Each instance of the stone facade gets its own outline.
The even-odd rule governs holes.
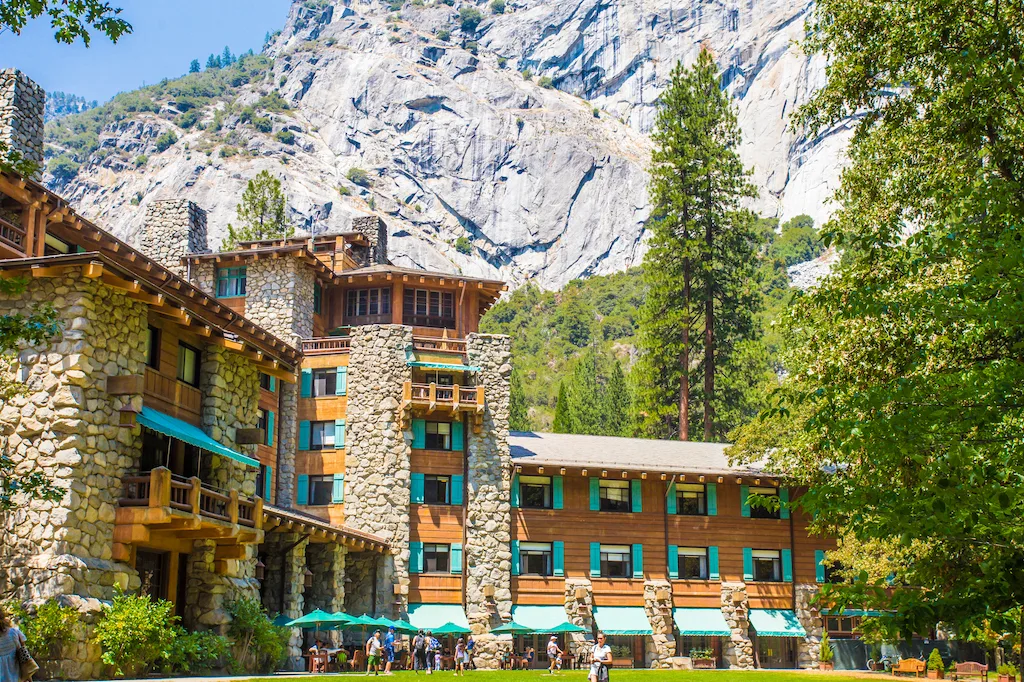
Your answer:
[[[308,538],[294,533],[273,534],[273,541],[269,541],[261,547],[261,557],[265,564],[265,577],[261,585],[262,602],[271,614],[281,614],[293,619],[303,615],[307,610],[305,606],[305,572],[307,565],[306,553],[308,544]],[[294,671],[304,670],[303,647],[303,630],[294,627],[291,631],[288,647],[288,667]]]
[[[796,606],[795,613],[800,623],[805,629],[808,636],[798,641],[798,659],[797,663],[800,668],[817,668],[820,661],[820,645],[823,632],[821,615],[816,606],[813,602],[821,587],[814,583],[796,583],[794,587],[796,599]]]
[[[392,554],[383,557],[374,575],[377,612],[405,618],[408,602],[404,597],[395,605],[394,584],[409,585],[410,463],[412,429],[403,432],[400,425],[400,408],[404,382],[411,379],[411,370],[406,361],[406,351],[412,344],[412,328],[398,325],[368,325],[353,328],[351,334],[347,407],[347,434],[345,514],[347,525],[383,538],[391,544]]]
[[[647,580],[644,585],[644,607],[653,632],[651,638],[645,638],[645,663],[653,668],[671,668],[670,659],[676,655],[675,627],[672,612],[673,605],[672,584],[666,580]]]
[[[588,633],[572,633],[568,635],[567,648],[576,657],[591,645],[596,625],[593,617],[594,607],[592,584],[589,579],[566,579],[564,585],[564,605],[569,621],[576,625],[587,629]]]
[[[388,264],[388,227],[381,218],[374,215],[354,218],[352,222],[352,231],[358,232],[366,237],[370,245],[366,255],[367,265]]]
[[[145,221],[145,243],[138,247],[151,258],[177,275],[187,279],[187,267],[180,261],[187,254],[208,253],[207,228],[207,213],[193,202],[183,199],[152,200],[146,208]]]
[[[9,68],[0,71],[0,147],[6,147],[5,155],[13,153],[19,156],[20,160],[34,164],[36,170],[32,177],[37,180],[41,178],[44,162],[44,121],[45,93],[43,89],[19,70]]]
[[[315,278],[314,271],[298,258],[258,259],[248,264],[246,271],[246,292],[245,311],[246,317],[284,341],[298,347],[302,339],[313,337],[313,302]]]
[[[750,669],[755,668],[753,645],[749,635],[749,604],[747,595],[746,584],[741,582],[723,582],[721,589],[721,608],[727,624],[732,632],[731,636],[723,644],[723,657],[731,668]]]

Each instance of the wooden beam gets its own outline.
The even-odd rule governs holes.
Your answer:
[[[103,272],[101,275],[101,281],[114,288],[130,293],[138,293],[141,289],[141,283],[137,280],[127,280],[108,272]]]

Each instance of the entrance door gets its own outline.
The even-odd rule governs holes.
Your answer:
[[[135,567],[141,578],[140,594],[147,595],[154,600],[167,598],[167,586],[166,582],[167,572],[167,557],[165,553],[137,550],[136,555]]]
[[[176,614],[183,620],[185,615],[185,607],[187,596],[188,572],[188,566],[189,554],[183,553],[178,553],[178,560],[177,587],[176,593],[175,610]]]
[[[761,668],[796,668],[796,638],[767,637],[757,636],[757,642],[759,663]]]

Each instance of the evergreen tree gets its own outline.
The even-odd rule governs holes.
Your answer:
[[[558,397],[557,397],[555,413],[552,428],[555,433],[573,433],[572,426],[569,422],[570,405],[568,392],[566,388],[566,382],[564,379],[559,385]]]
[[[519,372],[514,368],[511,375],[510,385],[509,429],[513,431],[528,431],[532,428],[530,422],[528,408],[525,394],[520,377]]]
[[[207,60],[206,65],[206,69],[212,69],[219,68],[220,64],[220,58],[214,55],[215,54],[210,54]]]
[[[229,47],[225,46],[221,56],[221,65],[225,67],[229,66],[235,61],[235,57],[232,54]]]
[[[624,373],[618,359],[613,359],[610,372],[604,388],[602,412],[604,416],[602,435],[617,436],[627,436],[632,434],[632,402]]]
[[[247,187],[236,210],[240,226],[237,231],[233,225],[228,224],[228,234],[221,246],[221,250],[232,250],[239,242],[292,237],[295,229],[286,223],[286,200],[282,191],[280,180],[272,176],[268,171],[264,170],[248,182]]]
[[[198,59],[193,59],[190,64],[189,73],[196,73],[200,72],[201,68],[200,63]]]
[[[722,87],[712,55],[704,48],[691,69],[678,64],[672,71],[670,87],[663,93],[653,138],[657,147],[652,155],[650,195],[656,211],[649,225],[653,236],[644,263],[644,277],[649,291],[641,310],[639,343],[642,352],[637,369],[638,406],[642,417],[641,430],[647,435],[664,438],[674,434],[685,441],[691,437],[690,421],[702,416],[704,440],[713,440],[734,425],[716,419],[716,409],[727,407],[726,397],[716,390],[716,376],[729,365],[737,342],[756,336],[755,314],[761,302],[755,282],[757,233],[754,215],[739,208],[740,200],[756,195],[736,151],[740,141],[735,111]]]

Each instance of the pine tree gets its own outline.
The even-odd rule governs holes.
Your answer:
[[[569,394],[566,388],[566,382],[563,380],[559,385],[559,390],[556,405],[552,428],[555,433],[574,433],[570,419],[570,414],[571,408],[570,403]]]
[[[235,61],[235,57],[232,54],[229,47],[225,46],[221,56],[221,65],[225,67],[229,66]]]
[[[738,207],[741,199],[756,195],[736,152],[740,139],[735,112],[722,86],[711,54],[704,48],[691,69],[678,64],[672,71],[670,87],[663,93],[653,138],[656,148],[652,155],[650,194],[654,209],[649,250],[644,261],[644,277],[649,291],[641,310],[639,343],[642,353],[637,367],[638,411],[642,417],[641,430],[649,436],[691,439],[691,421],[698,415],[702,416],[704,441],[723,434],[730,425],[717,422],[714,413],[724,397],[716,393],[715,376],[729,360],[736,343],[756,335],[754,316],[761,301],[754,280],[757,238],[753,214]]]
[[[287,224],[286,211],[286,201],[281,188],[281,181],[265,170],[249,181],[236,210],[240,226],[237,231],[233,225],[228,224],[228,234],[221,246],[222,251],[232,250],[239,242],[292,237],[295,229]]]
[[[212,69],[219,68],[220,64],[220,58],[213,54],[210,54],[207,60],[206,65],[206,69]]]
[[[525,392],[522,385],[518,371],[514,369],[511,374],[510,387],[509,428],[513,431],[527,431],[531,430],[531,426]]]
[[[190,64],[189,73],[196,73],[200,72],[201,68],[200,63],[198,59],[193,59]]]
[[[614,359],[603,392],[602,411],[604,418],[602,431],[603,435],[616,436],[627,436],[631,434],[632,428],[632,402],[624,373],[618,359]]]

